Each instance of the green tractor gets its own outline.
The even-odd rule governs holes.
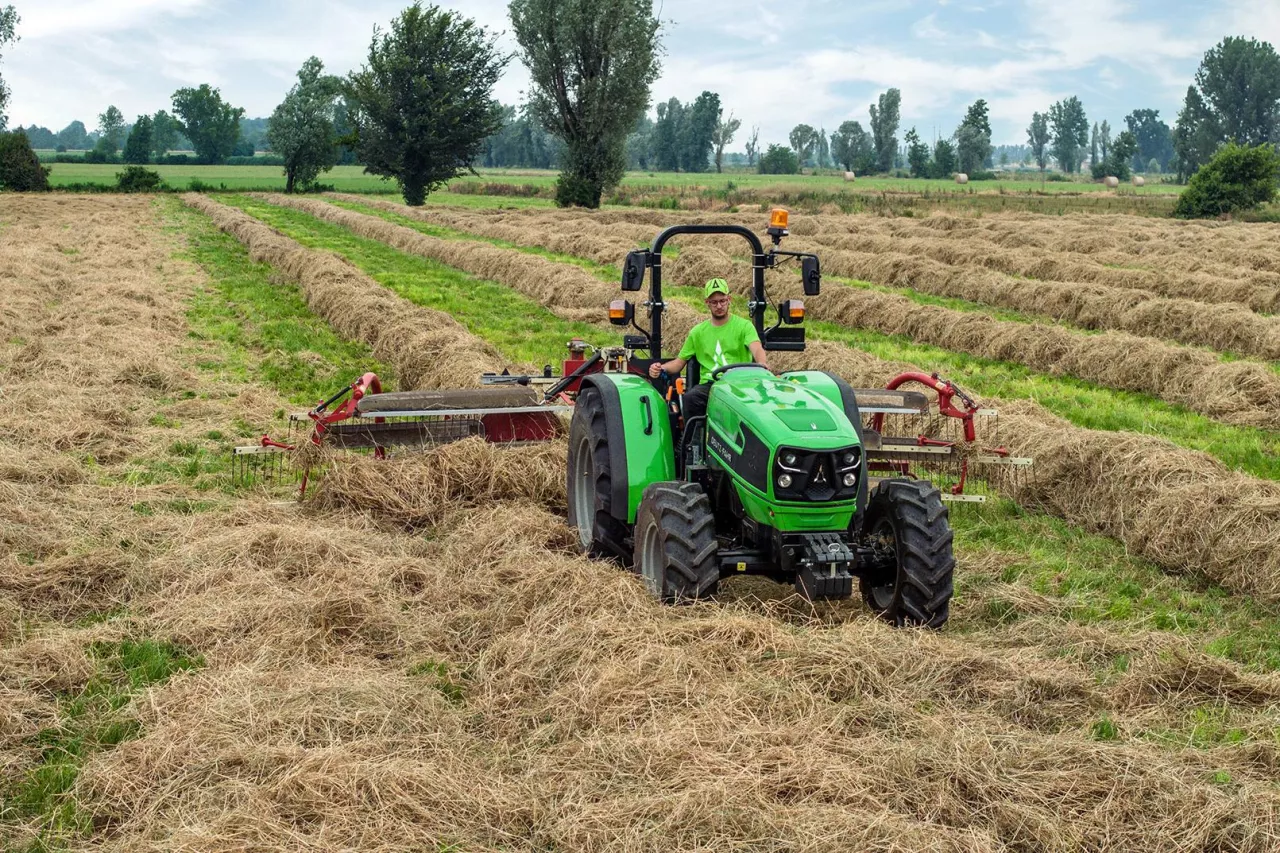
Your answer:
[[[779,251],[780,239],[787,234],[785,212],[776,212],[769,230],[773,245],[766,253],[757,234],[740,225],[675,225],[660,232],[650,249],[629,253],[624,267],[623,291],[639,291],[648,272],[648,329],[636,324],[633,304],[619,300],[610,307],[614,323],[631,325],[638,334],[626,334],[621,358],[606,353],[604,370],[591,363],[574,377],[577,389],[569,435],[568,522],[578,530],[583,553],[615,561],[639,573],[650,590],[664,602],[680,603],[714,596],[723,577],[759,574],[793,586],[813,601],[849,598],[855,577],[868,607],[894,625],[940,628],[948,618],[954,563],[948,509],[938,488],[896,464],[872,464],[879,439],[865,423],[858,397],[865,396],[876,414],[921,410],[919,392],[856,391],[839,377],[823,371],[801,370],[776,374],[756,364],[732,364],[715,369],[705,417],[685,419],[681,413],[677,382],[648,378],[647,365],[662,358],[662,252],[669,239],[681,234],[742,236],[749,244],[753,260],[750,315],[766,351],[804,350],[803,305],[796,299],[778,305],[778,322],[766,328],[765,271],[790,258],[799,258],[805,295],[820,294],[820,265],[815,255]],[[700,380],[696,359],[684,379],[690,388]]]

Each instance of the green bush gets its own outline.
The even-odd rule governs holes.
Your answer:
[[[160,175],[156,172],[137,165],[130,165],[122,172],[117,174],[117,189],[121,192],[129,193],[144,192],[153,192],[165,189]]]
[[[1191,177],[1188,187],[1180,196],[1173,215],[1179,218],[1209,218],[1251,210],[1275,199],[1277,192],[1277,179],[1280,174],[1280,157],[1272,145],[1244,146],[1228,143],[1215,154],[1212,159]]]
[[[0,189],[23,192],[49,190],[48,175],[49,169],[42,166],[25,133],[21,128],[9,133],[0,133]]]
[[[1054,172],[1055,173],[1050,173],[1043,179],[1047,182],[1071,182],[1071,179],[1065,174]]]
[[[788,147],[771,144],[768,149],[760,158],[758,165],[758,174],[797,174],[800,170],[799,157]]]

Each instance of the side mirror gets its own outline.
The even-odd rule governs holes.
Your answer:
[[[623,270],[621,287],[623,291],[632,292],[641,290],[646,268],[648,267],[650,254],[648,250],[642,250],[631,251],[626,257]]]
[[[614,325],[625,326],[630,325],[634,317],[635,306],[630,302],[626,300],[619,299],[611,302],[609,308],[609,322]]]
[[[802,323],[805,317],[805,307],[802,300],[794,299],[780,303],[777,308],[780,320],[786,324],[797,324]]]
[[[801,273],[804,295],[809,296],[819,296],[821,278],[819,261],[816,256],[804,256],[801,263]]]

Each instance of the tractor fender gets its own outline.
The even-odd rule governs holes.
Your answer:
[[[615,519],[633,525],[643,492],[651,483],[676,480],[674,443],[671,422],[666,402],[654,386],[644,377],[620,373],[601,373],[583,377],[582,388],[596,388],[604,405],[611,479],[610,513]]]

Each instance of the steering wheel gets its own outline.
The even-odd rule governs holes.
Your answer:
[[[754,362],[746,362],[744,363],[736,363],[723,365],[713,370],[711,374],[711,380],[716,381],[726,372],[733,369],[753,367],[767,370],[764,366]]]

